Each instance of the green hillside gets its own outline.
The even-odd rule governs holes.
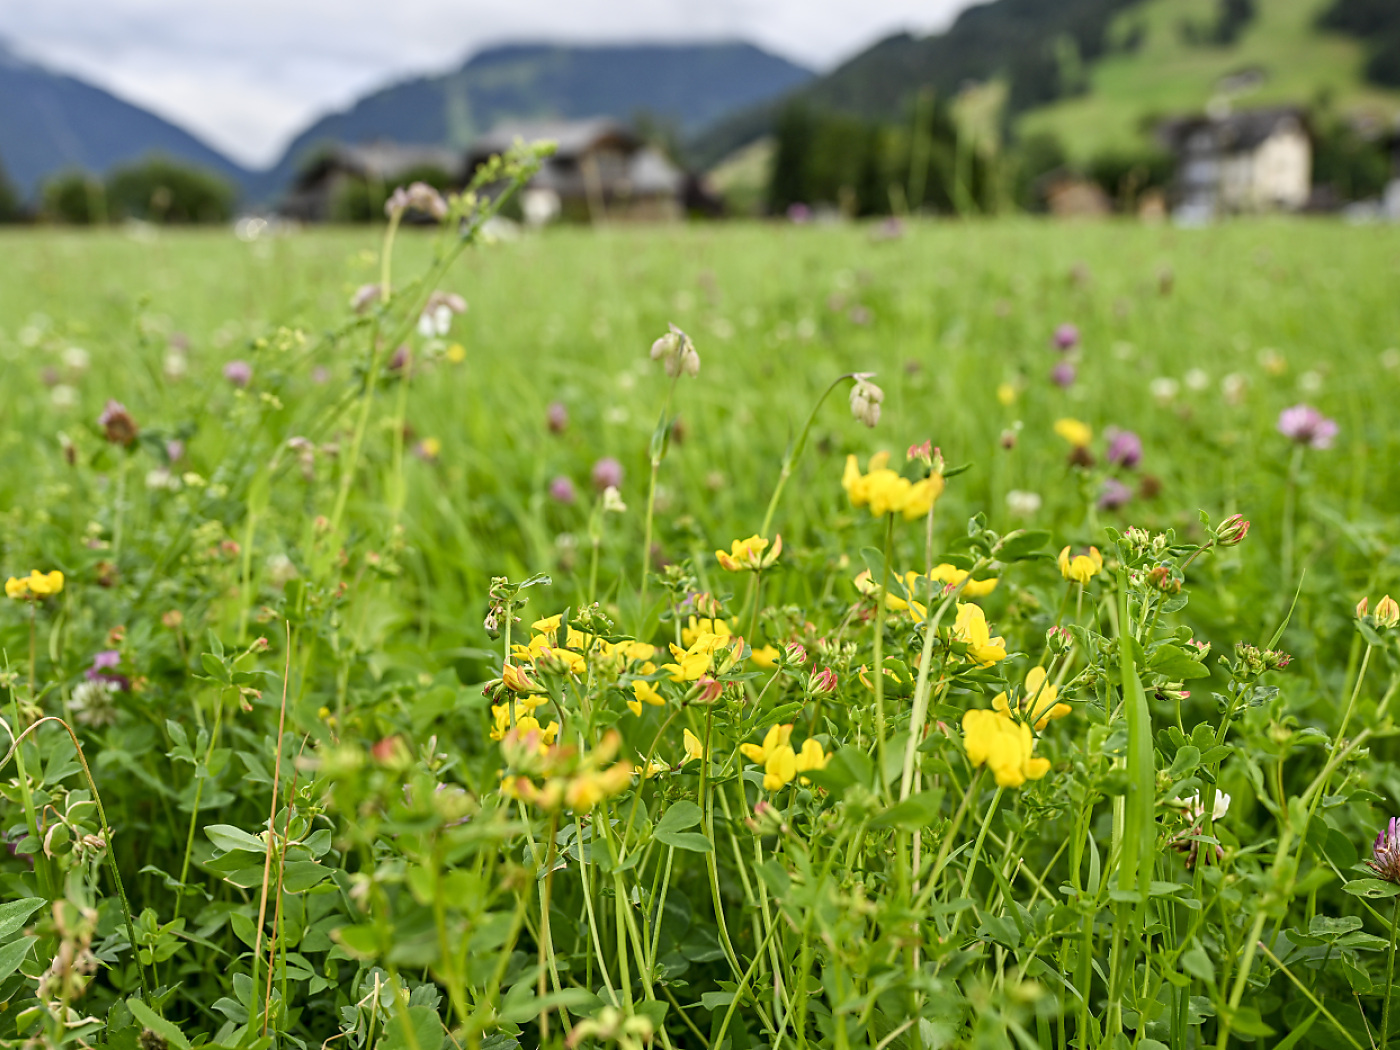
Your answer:
[[[1017,125],[1022,134],[1049,131],[1060,137],[1071,156],[1081,159],[1143,141],[1143,130],[1153,116],[1202,109],[1213,99],[1225,95],[1239,107],[1288,102],[1313,105],[1323,101],[1337,113],[1389,123],[1400,117],[1400,90],[1382,88],[1365,81],[1367,54],[1364,44],[1353,37],[1317,29],[1318,18],[1333,0],[1255,0],[1255,13],[1233,45],[1222,46],[1201,42],[1199,29],[1213,23],[1219,9],[1218,0],[1146,0],[1141,4],[1117,15],[1109,31],[1116,46],[1086,70],[1088,92],[1026,112]],[[1230,92],[1228,78],[1254,71],[1262,75],[1257,85]]]

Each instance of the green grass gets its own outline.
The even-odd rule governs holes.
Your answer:
[[[441,281],[471,303],[444,340],[405,337],[417,363],[407,384],[370,335],[411,325],[416,277],[440,246],[419,230],[398,233],[391,308],[352,321],[350,296],[380,274],[379,229],[316,230],[242,243],[227,232],[7,231],[0,240],[0,381],[8,394],[0,427],[0,577],[61,567],[68,583],[56,599],[0,607],[6,726],[59,715],[74,723],[112,830],[109,851],[67,734],[45,722],[0,776],[11,852],[0,863],[0,1035],[63,1045],[219,1045],[404,1049],[560,1046],[569,1027],[588,1045],[751,1046],[1192,1047],[1300,1030],[1303,1046],[1363,1045],[1389,1012],[1390,889],[1355,867],[1400,799],[1390,698],[1400,684],[1394,633],[1354,615],[1357,599],[1399,589],[1400,230],[1281,220],[1189,230],[1115,222],[1071,226],[1021,221],[912,224],[894,241],[861,226],[714,225],[557,231],[469,250]],[[708,591],[752,649],[802,643],[808,664],[708,663],[722,698],[576,644],[577,678],[543,655],[529,667],[570,751],[491,741],[492,717],[519,717],[521,701],[497,690],[511,588],[533,572],[552,577],[521,592],[517,644],[535,619],[600,602],[598,632],[663,645],[681,632],[674,601]],[[964,634],[927,632],[857,589],[858,572],[924,571],[929,556],[1001,580],[979,603],[1008,656],[977,667]],[[1001,786],[966,753],[963,715],[1017,689],[1033,666],[1049,667],[1072,711],[1037,735],[1043,777]],[[924,440],[941,449],[950,473],[931,523],[875,521],[841,489],[846,456],[891,450],[895,469]],[[760,529],[784,459],[821,393],[847,372],[877,372],[884,413],[873,431],[852,419],[843,382],[819,411],[772,520],[784,550],[759,587],[719,569],[713,551]],[[504,797],[502,775],[578,791],[598,771],[653,756],[669,768],[654,779],[600,786],[597,807]],[[833,758],[808,784],[739,755],[780,723]],[[1224,858],[1187,867],[1183,796],[1220,790],[1234,803],[1214,827]],[[1279,410],[1305,400],[1340,423],[1332,449],[1298,451],[1275,429]],[[647,351],[672,321],[693,337],[702,367],[673,385]],[[597,514],[589,472],[604,455],[622,462],[624,513]],[[1108,563],[1083,589],[1065,584],[1052,555],[1094,543]],[[108,649],[133,685],[94,709],[84,673]],[[124,402],[144,436],[130,452],[107,442],[96,420],[109,398]],[[1053,385],[1051,332],[1068,321],[1082,331],[1073,386]],[[1053,426],[1067,416],[1091,425],[1093,465],[1073,465]],[[1107,428],[1135,430],[1145,449],[1136,469],[1105,463]],[[1241,546],[1215,550],[1198,512],[1254,522]],[[649,495],[658,554],[673,566],[642,584]],[[635,677],[651,675],[665,704],[628,711]],[[1251,663],[1284,623],[1285,672]],[[1121,511],[1095,505],[1109,476],[1134,493]],[[682,729],[707,743],[711,761],[684,763]],[[169,438],[185,441],[172,490],[164,473]],[[233,359],[253,365],[246,391],[222,378]],[[171,347],[188,344],[186,375],[168,375]],[[1014,516],[1010,493],[1038,495],[1039,509]],[[834,695],[808,686],[819,667],[837,674]],[[553,401],[570,416],[561,434],[545,423]],[[557,478],[572,480],[573,504],[550,496]],[[666,404],[670,445],[652,444]]]
[[[1400,113],[1400,94],[1364,83],[1364,44],[1341,34],[1319,32],[1314,23],[1328,0],[1258,0],[1256,16],[1233,46],[1219,47],[1186,44],[1178,29],[1183,19],[1208,24],[1218,6],[1209,0],[1149,0],[1120,15],[1112,32],[1119,38],[1137,25],[1146,31],[1140,50],[1110,55],[1090,68],[1088,93],[1029,113],[1022,119],[1022,131],[1052,131],[1061,137],[1073,158],[1084,161],[1099,153],[1145,142],[1143,120],[1201,111],[1218,93],[1221,78],[1248,69],[1261,69],[1267,77],[1259,87],[1234,99],[1236,107],[1278,104],[1312,106],[1325,97],[1341,113],[1387,125]]]

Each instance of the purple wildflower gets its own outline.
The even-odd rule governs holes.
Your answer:
[[[1104,481],[1097,504],[1098,508],[1102,510],[1118,510],[1132,499],[1132,491],[1120,481],[1114,478],[1109,478]]]
[[[90,681],[114,683],[121,691],[127,691],[131,688],[129,678],[112,669],[119,667],[121,661],[121,653],[116,650],[98,651],[94,656],[92,666],[85,671],[85,678]]]
[[[566,476],[561,475],[554,478],[549,485],[549,496],[556,502],[567,505],[573,504],[576,499],[576,491],[572,480]]]
[[[1140,463],[1143,452],[1141,440],[1134,432],[1110,428],[1107,434],[1109,441],[1106,457],[1109,463],[1118,465],[1128,469],[1133,469]]]
[[[1077,371],[1073,363],[1063,359],[1055,365],[1051,372],[1051,381],[1062,388],[1067,388],[1073,385],[1077,377]]]
[[[1381,879],[1400,884],[1400,819],[1392,817],[1386,826],[1376,838],[1373,849],[1373,859],[1366,862]]]
[[[547,425],[551,433],[560,434],[567,429],[569,422],[569,415],[566,407],[562,402],[554,401],[547,408]]]
[[[1056,328],[1052,337],[1052,346],[1060,352],[1066,352],[1077,346],[1080,341],[1080,332],[1076,325],[1069,323],[1063,323]]]
[[[1317,449],[1329,449],[1340,428],[1336,421],[1324,416],[1320,411],[1306,404],[1299,404],[1283,410],[1279,416],[1277,426],[1278,431],[1295,442]]]
[[[600,492],[610,487],[620,489],[624,475],[623,467],[618,460],[612,457],[604,457],[596,462],[592,468],[591,477],[593,486]]]
[[[248,362],[241,360],[235,360],[227,363],[223,369],[223,377],[235,387],[243,388],[248,386],[252,377],[252,367]]]
[[[807,204],[798,202],[790,205],[787,210],[787,217],[789,221],[798,224],[803,224],[811,221],[813,217],[812,209]]]

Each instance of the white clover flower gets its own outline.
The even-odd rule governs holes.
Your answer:
[[[63,353],[63,361],[66,367],[75,372],[83,372],[87,370],[90,364],[90,354],[84,348],[73,346],[66,349]]]
[[[1248,377],[1241,373],[1236,372],[1226,375],[1221,382],[1222,393],[1227,403],[1233,406],[1238,406],[1243,402],[1248,390]]]
[[[145,479],[145,487],[151,491],[178,491],[182,486],[180,478],[173,474],[168,467],[158,467],[148,472]]]
[[[850,408],[854,418],[868,427],[873,428],[878,423],[881,413],[881,405],[885,395],[881,388],[869,381],[875,373],[865,373],[854,376],[855,381],[850,394]]]
[[[1007,493],[1006,500],[1009,512],[1016,517],[1029,517],[1038,512],[1042,504],[1041,496],[1034,492],[1022,490],[1012,490]]]
[[[64,384],[56,384],[50,391],[51,402],[56,408],[67,409],[76,406],[78,399],[78,392],[71,386]]]
[[[184,353],[178,350],[171,350],[165,355],[163,369],[166,378],[172,381],[177,381],[185,377],[188,371],[188,358]]]
[[[1159,377],[1152,381],[1149,388],[1152,395],[1159,403],[1167,404],[1175,398],[1180,388],[1178,381],[1169,377]]]
[[[1210,377],[1203,369],[1197,368],[1193,368],[1184,375],[1184,383],[1189,390],[1200,392],[1208,388],[1210,384]]]
[[[1318,371],[1310,370],[1299,375],[1297,382],[1298,389],[1303,393],[1314,394],[1320,391],[1323,385],[1323,377]]]
[[[75,686],[69,700],[69,709],[75,721],[88,727],[102,727],[115,723],[118,711],[113,698],[120,686],[115,682],[98,679],[84,681]]]
[[[610,485],[604,489],[602,497],[602,508],[605,513],[624,513],[627,509],[626,505],[622,499],[618,487]]]
[[[1205,813],[1198,793],[1181,799],[1186,804],[1185,813],[1193,824],[1199,822]],[[1216,791],[1213,808],[1213,820],[1218,821],[1224,818],[1228,811],[1231,801],[1231,796],[1227,793]]]

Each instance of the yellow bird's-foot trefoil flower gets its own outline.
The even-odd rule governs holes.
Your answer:
[[[1005,659],[1008,654],[1004,638],[991,636],[985,615],[979,606],[969,603],[957,603],[956,616],[952,632],[954,639],[967,645],[967,656],[979,667],[988,667]]]
[[[1071,547],[1065,546],[1058,556],[1058,563],[1062,576],[1069,581],[1085,584],[1103,569],[1103,559],[1096,547],[1089,547],[1086,553],[1070,556]]]
[[[730,572],[757,571],[771,567],[776,562],[782,551],[782,537],[776,534],[770,550],[768,540],[756,534],[746,539],[732,541],[730,551],[716,550],[716,556],[722,568]]]
[[[880,517],[886,514],[901,514],[907,522],[926,516],[944,489],[944,478],[936,473],[918,481],[912,482],[888,467],[890,455],[886,450],[871,456],[865,474],[860,471],[858,460],[854,455],[848,456],[842,479],[842,486],[854,507],[867,507],[873,516]]]
[[[993,698],[993,709],[1009,718],[1013,713],[1034,726],[1037,732],[1042,731],[1050,720],[1061,718],[1072,712],[1070,704],[1058,702],[1058,686],[1048,682],[1046,669],[1038,666],[1031,669],[1026,676],[1023,689],[1017,698],[1017,703],[1014,713],[1005,691]]]
[[[969,761],[975,768],[986,764],[992,772],[998,786],[1004,788],[1019,788],[1028,780],[1039,780],[1050,770],[1049,760],[1033,756],[1034,739],[1030,726],[1022,722],[1015,722],[994,711],[982,709],[971,709],[963,715],[964,747]]]

